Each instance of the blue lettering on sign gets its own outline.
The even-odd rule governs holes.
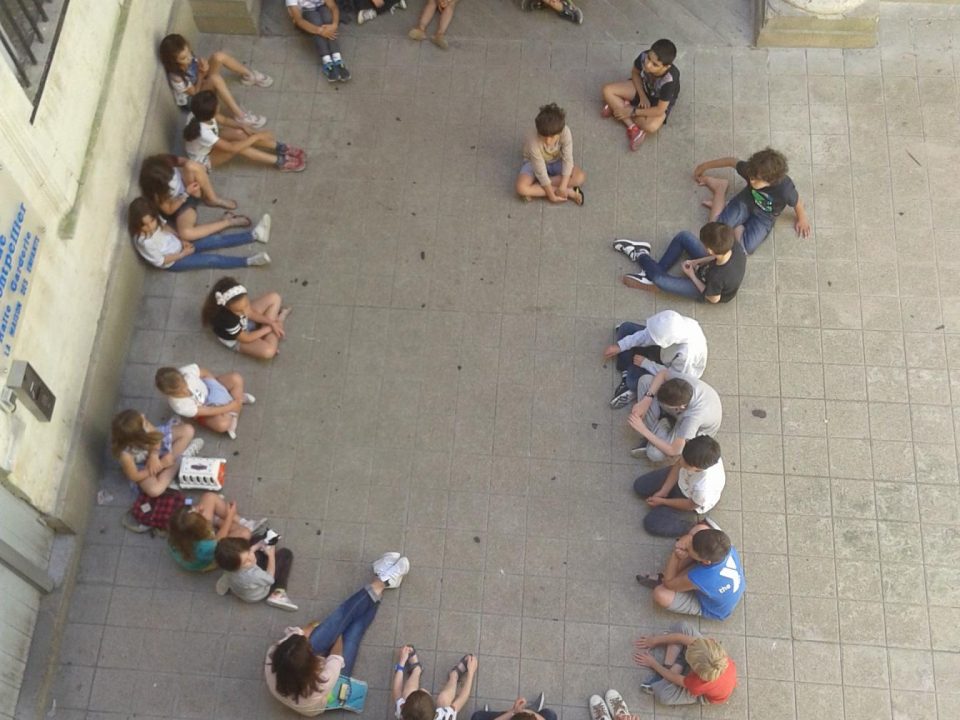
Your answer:
[[[40,237],[26,228],[27,208],[24,202],[16,201],[13,217],[6,234],[0,234],[0,299],[9,294],[9,298],[0,303],[0,345],[3,349],[3,356],[9,356],[12,351],[12,340],[16,335],[25,307],[24,303],[30,284],[30,276],[38,253]]]

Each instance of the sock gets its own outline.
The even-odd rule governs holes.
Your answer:
[[[339,52],[335,52],[332,56],[332,61],[336,64],[342,64],[342,57],[340,53]]]
[[[330,55],[323,55],[321,59],[323,65],[327,65],[331,63],[332,59]]]

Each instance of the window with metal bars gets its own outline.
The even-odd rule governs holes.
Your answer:
[[[0,0],[0,45],[4,58],[14,71],[21,86],[36,107],[41,95],[65,14],[70,0]]]

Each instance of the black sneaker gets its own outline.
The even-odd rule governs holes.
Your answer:
[[[624,379],[616,390],[613,397],[610,402],[610,407],[613,409],[619,409],[624,407],[631,403],[636,397],[636,393],[628,388]]]
[[[339,75],[336,65],[328,62],[323,65],[321,71],[324,76],[329,83],[337,82]]]
[[[342,62],[338,64],[337,63],[336,68],[338,72],[338,80],[341,82],[347,82],[351,79],[352,75],[351,73]]]
[[[613,249],[624,254],[631,260],[636,262],[641,255],[646,254],[651,254],[651,244],[643,241],[634,241],[623,238],[618,238],[612,245]]]
[[[564,18],[578,25],[583,23],[583,12],[569,0],[562,0],[563,8],[560,14]]]
[[[623,276],[625,280],[629,280],[638,285],[654,285],[653,281],[651,281],[643,271],[638,273],[628,273]]]

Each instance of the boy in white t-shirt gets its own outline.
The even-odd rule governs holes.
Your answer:
[[[219,101],[215,93],[207,90],[196,93],[190,103],[190,112],[183,133],[186,155],[192,160],[201,164],[208,170],[224,164],[239,155],[254,162],[275,167],[283,172],[302,172],[306,167],[306,154],[302,149],[277,141],[272,133],[264,130],[252,132],[238,122],[219,113]]]
[[[719,443],[712,437],[701,435],[687,441],[678,460],[668,467],[660,468],[639,477],[634,483],[634,490],[640,497],[645,498],[650,510],[644,519],[644,528],[652,535],[666,537],[678,537],[685,534],[716,505],[720,498],[725,484],[725,473]]]
[[[239,415],[244,404],[253,404],[256,397],[244,391],[244,381],[239,373],[233,372],[218,376],[194,363],[179,368],[163,367],[156,372],[155,383],[158,390],[167,397],[171,409],[181,417],[196,418],[197,422],[213,431],[226,433],[231,439],[235,439]]]

